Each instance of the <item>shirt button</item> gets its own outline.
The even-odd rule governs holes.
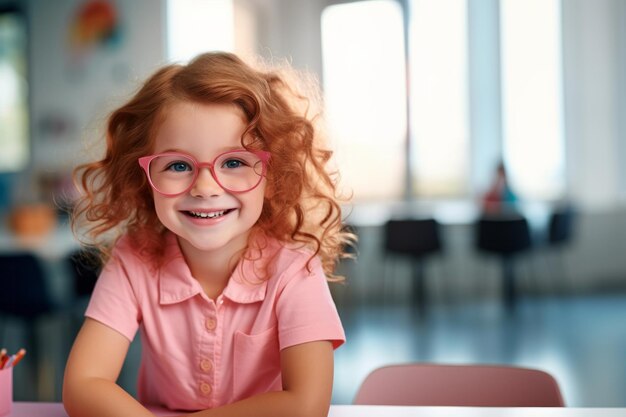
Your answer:
[[[205,326],[208,330],[212,331],[216,329],[217,324],[216,320],[213,318],[207,318],[205,322]]]
[[[205,396],[207,396],[211,393],[212,389],[210,385],[207,383],[206,382],[202,382],[200,385],[200,389],[201,393]]]
[[[205,372],[209,372],[212,368],[212,362],[208,359],[203,359],[200,363],[200,368]]]

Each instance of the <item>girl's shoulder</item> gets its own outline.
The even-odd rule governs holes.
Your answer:
[[[113,245],[108,263],[111,264],[118,264],[127,269],[131,268],[137,270],[145,269],[148,270],[152,270],[151,264],[144,253],[142,253],[137,244],[129,235],[123,235],[117,239]]]
[[[271,244],[267,254],[264,256],[271,264],[270,268],[272,271],[271,276],[277,277],[299,275],[309,275],[321,271],[321,261],[311,248],[301,244],[289,243],[274,240]]]

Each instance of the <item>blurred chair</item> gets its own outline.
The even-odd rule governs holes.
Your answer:
[[[2,276],[2,291],[0,291],[0,309],[1,313],[30,321],[42,315],[50,313],[54,308],[54,303],[48,292],[44,269],[35,255],[28,253],[17,253],[15,254],[0,254],[0,276]]]
[[[576,216],[574,208],[570,205],[564,205],[559,207],[554,208],[549,217],[548,222],[547,239],[547,244],[552,247],[561,247],[570,243],[574,236]]]
[[[386,254],[397,255],[409,258],[412,264],[413,278],[413,294],[419,308],[423,309],[427,302],[427,295],[425,289],[425,282],[424,265],[426,258],[434,254],[442,251],[442,243],[440,235],[440,226],[438,222],[430,217],[426,219],[409,219],[397,220],[393,219],[386,222],[384,228],[384,250]]]
[[[496,255],[500,258],[502,270],[502,284],[503,298],[507,307],[514,307],[516,300],[516,281],[514,260],[516,256],[528,251],[531,247],[531,235],[528,222],[522,215],[510,215],[506,216],[485,216],[479,219],[476,225],[476,246],[479,251]]]
[[[548,226],[546,240],[547,248],[551,249],[548,258],[552,260],[552,276],[565,280],[566,276],[565,269],[565,263],[563,257],[563,250],[573,240],[574,234],[575,212],[571,206],[565,206],[556,209],[551,213],[548,222]]]
[[[99,253],[94,249],[78,249],[67,256],[66,259],[72,283],[73,295],[73,300],[71,308],[72,332],[77,333],[81,326],[83,321],[83,315],[98,278],[101,270],[101,266],[99,262]]]
[[[84,249],[79,249],[68,255],[67,260],[72,274],[73,288],[75,297],[79,298],[84,297],[90,297],[95,285],[101,269],[98,258],[98,252],[94,250]]]
[[[0,280],[1,284],[0,297],[0,315],[2,319],[11,318],[19,321],[25,331],[25,348],[30,359],[23,362],[29,362],[34,385],[37,386],[37,376],[41,362],[39,348],[43,343],[39,336],[37,327],[40,319],[57,311],[58,307],[54,301],[49,291],[45,271],[37,257],[30,253],[16,253],[12,254],[0,254]],[[0,340],[7,340],[6,333],[6,320],[0,320]]]
[[[572,208],[565,208],[553,211],[550,216],[548,223],[548,244],[552,246],[560,246],[568,243],[572,240],[573,234],[574,213]]]
[[[564,403],[557,381],[549,374],[539,370],[509,366],[483,365],[445,365],[412,363],[408,364],[385,366],[374,370],[365,378],[354,399],[354,404],[361,405],[445,406],[506,407],[563,407]]]

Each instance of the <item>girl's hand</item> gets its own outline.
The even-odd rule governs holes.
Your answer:
[[[94,417],[120,415],[131,415],[135,417],[154,417],[151,413],[115,383],[118,377],[130,344],[128,339],[116,331],[97,321],[87,318],[76,339],[67,362],[63,386],[63,402],[69,417],[79,417],[83,416]]]

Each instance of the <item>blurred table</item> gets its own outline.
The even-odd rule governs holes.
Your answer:
[[[357,226],[380,226],[390,219],[399,219],[432,217],[444,225],[465,225],[472,224],[484,213],[480,202],[469,199],[448,199],[443,200],[395,201],[389,202],[361,203],[343,207],[344,216],[349,224]],[[525,201],[517,203],[504,212],[510,211],[519,213],[528,219],[532,226],[538,228],[544,228],[548,217],[554,208],[552,203],[545,201]]]
[[[8,253],[28,251],[34,253],[44,260],[49,260],[53,261],[61,259],[80,246],[73,234],[67,220],[60,220],[56,227],[52,230],[44,234],[37,236],[20,236],[16,235],[6,226],[6,222],[0,222],[0,253]]]

